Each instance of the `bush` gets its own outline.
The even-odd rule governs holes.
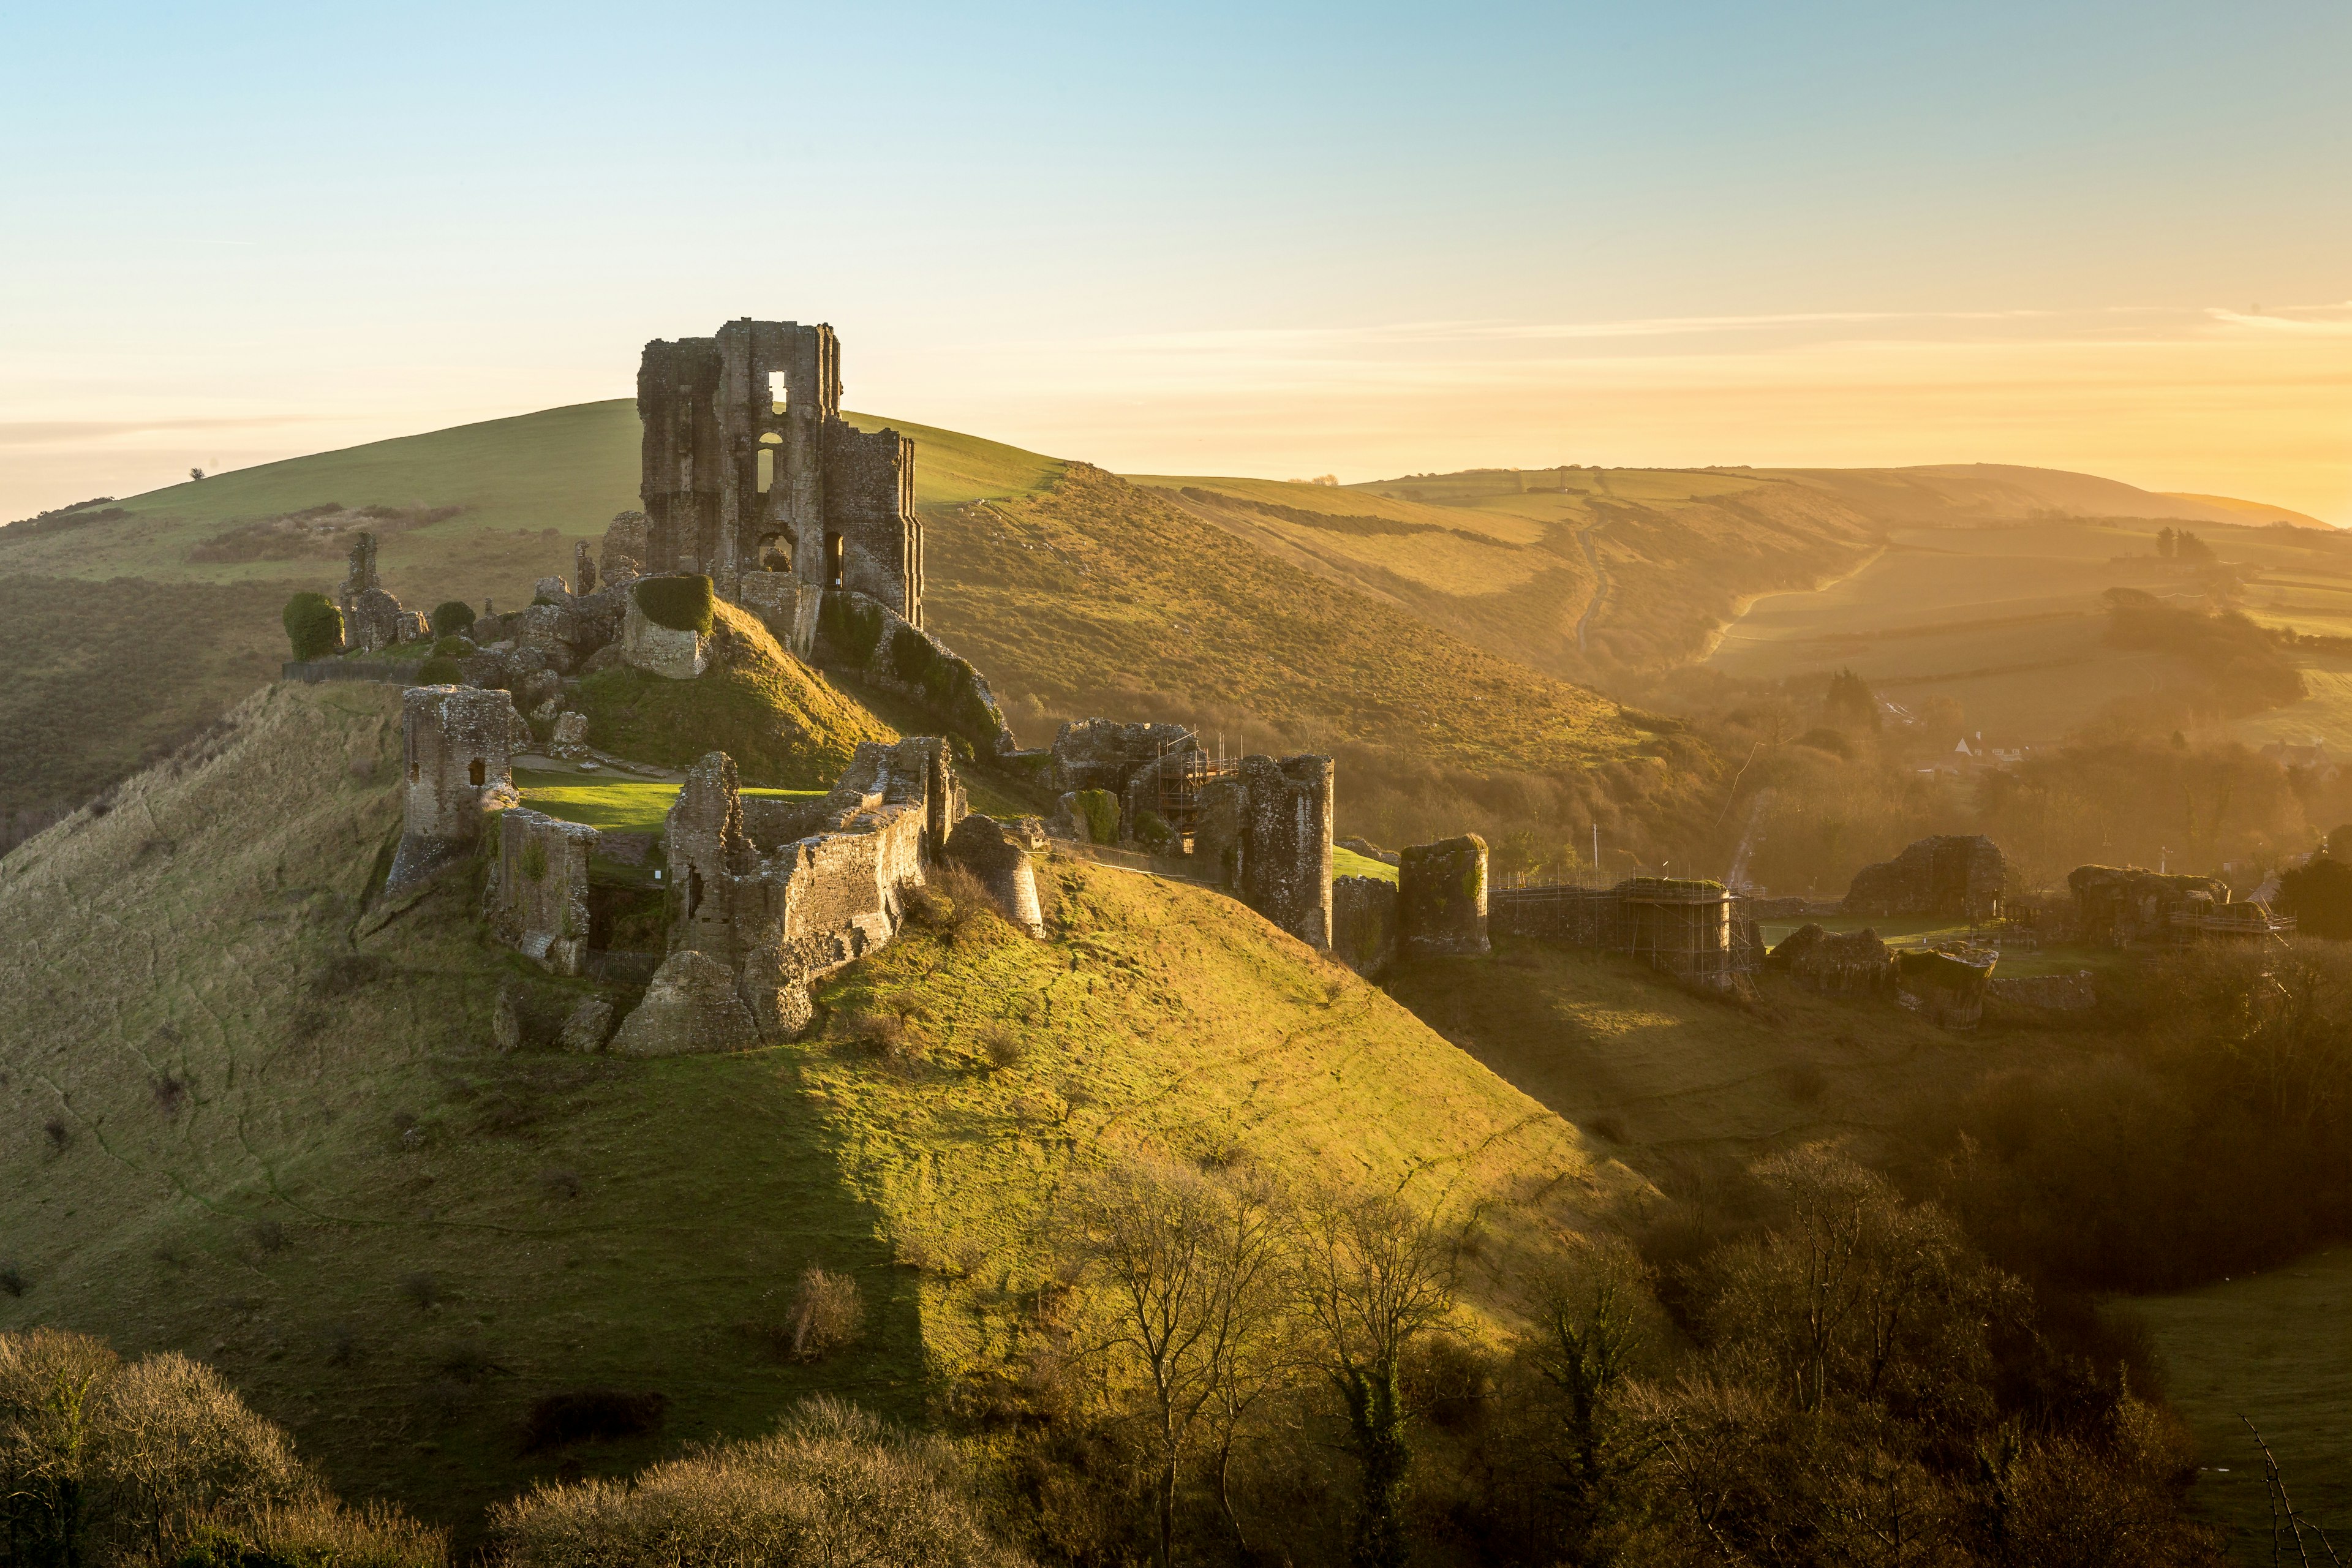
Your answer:
[[[681,574],[642,579],[635,587],[635,602],[641,613],[655,624],[675,630],[709,635],[714,624],[712,582],[708,576]]]
[[[812,1266],[803,1271],[794,1287],[790,1305],[787,1347],[793,1359],[814,1362],[856,1341],[863,1329],[863,1306],[856,1282],[849,1276]]]
[[[1093,842],[1107,845],[1117,841],[1119,816],[1119,804],[1117,796],[1104,789],[1090,789],[1075,793],[1075,804]]]
[[[280,619],[290,642],[292,659],[303,661],[333,656],[342,650],[344,631],[341,615],[335,604],[320,594],[306,592],[294,595],[286,605]]]
[[[433,646],[432,654],[456,658],[461,658],[475,650],[469,639],[456,635],[440,637]]]
[[[920,1563],[930,1568],[1008,1568],[1019,1559],[990,1537],[956,1448],[939,1438],[910,1436],[845,1403],[821,1397],[804,1402],[767,1438],[722,1445],[653,1467],[630,1482],[594,1480],[545,1488],[491,1509],[492,1537],[512,1568],[614,1568],[635,1564],[749,1564],[770,1568],[820,1563]]]
[[[1149,849],[1157,852],[1164,848],[1172,841],[1173,833],[1169,824],[1155,812],[1145,810],[1139,814],[1136,823],[1136,837]]]
[[[171,1568],[443,1568],[448,1558],[445,1535],[379,1503],[351,1510],[328,1499],[258,1510],[250,1517],[234,1523],[208,1520],[191,1530]]]
[[[477,620],[476,611],[465,601],[450,600],[438,605],[431,613],[430,623],[435,636],[445,638],[466,632]]]
[[[419,668],[416,679],[422,685],[455,685],[464,683],[464,669],[457,659],[437,653],[424,661]]]

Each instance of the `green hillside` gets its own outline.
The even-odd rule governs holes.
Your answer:
[[[2270,1501],[2260,1455],[2242,1416],[2259,1428],[2277,1457],[2295,1507],[2320,1523],[2340,1545],[2352,1532],[2352,1430],[2345,1417],[2352,1400],[2352,1249],[2336,1247],[2266,1272],[2134,1302],[2133,1311],[2149,1327],[2166,1363],[2168,1394],[2199,1440],[2203,1464],[2195,1495],[2199,1512],[2231,1530],[2236,1561],[2268,1563]]]
[[[177,1347],[215,1364],[352,1495],[397,1495],[462,1528],[485,1502],[558,1470],[559,1458],[519,1452],[520,1415],[541,1394],[597,1385],[667,1395],[662,1433],[572,1452],[592,1473],[621,1473],[685,1439],[755,1432],[799,1394],[827,1388],[907,1415],[1001,1352],[1040,1267],[1032,1226],[1072,1163],[1122,1147],[1255,1158],[1286,1174],[1360,1177],[1435,1205],[1483,1207],[1497,1270],[1633,1178],[1587,1152],[1575,1131],[1427,1030],[1402,1008],[1220,895],[1071,862],[1044,876],[1053,940],[1033,943],[988,916],[909,935],[824,989],[820,1038],[740,1055],[640,1061],[561,1054],[534,1031],[510,1054],[494,1044],[499,990],[515,987],[529,1018],[559,1014],[585,984],[549,980],[482,938],[473,882],[457,874],[409,905],[362,910],[397,825],[398,692],[348,685],[270,688],[240,705],[208,740],[0,861],[0,1189],[10,1193],[0,1327],[68,1323],[131,1352]],[[811,1261],[852,1274],[866,1303],[866,1339],[814,1366],[776,1362],[765,1348],[791,1279]],[[882,1009],[907,1016],[894,1047],[877,1051],[858,1018]],[[1018,1043],[1013,1060],[982,1053],[1002,1030]],[[1509,1305],[1474,1280],[1473,1310]]]

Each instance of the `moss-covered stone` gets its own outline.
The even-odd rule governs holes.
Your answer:
[[[462,664],[456,658],[436,654],[423,662],[417,671],[417,682],[422,685],[454,685],[463,683],[464,674]]]
[[[880,605],[863,603],[845,593],[826,594],[820,609],[820,633],[840,657],[861,668],[871,661],[879,645],[887,619]]]
[[[1073,799],[1086,824],[1091,841],[1099,844],[1116,843],[1118,836],[1119,805],[1117,795],[1103,788],[1075,792]]]
[[[635,605],[649,622],[673,630],[709,635],[713,626],[713,586],[709,577],[694,574],[644,578],[635,585]]]

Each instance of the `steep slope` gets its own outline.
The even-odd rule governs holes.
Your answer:
[[[1307,745],[1377,744],[1453,767],[1538,770],[1568,766],[1627,751],[1635,736],[1604,699],[1462,642],[1395,605],[1370,599],[1246,546],[1146,489],[1075,463],[1054,488],[1025,500],[981,504],[932,513],[927,542],[934,587],[928,614],[945,639],[988,673],[997,689],[1059,712],[1097,706],[1170,711],[1271,729]]]
[[[1853,569],[1877,546],[1875,523],[1832,496],[1746,470],[1485,469],[1405,478],[1348,487],[1217,479],[1139,478],[1171,501],[1273,552],[1402,605],[1479,647],[1566,678],[1589,680],[1625,668],[1654,668],[1695,658],[1745,598],[1770,590],[1811,585]]]
[[[1056,936],[1034,944],[991,919],[908,938],[836,980],[819,1000],[833,1020],[814,1041],[740,1055],[634,1061],[496,1046],[501,988],[538,1016],[582,994],[483,941],[470,875],[457,872],[410,907],[362,910],[396,827],[397,691],[351,685],[265,689],[205,740],[0,863],[0,1249],[22,1293],[0,1293],[0,1327],[54,1322],[107,1335],[126,1351],[176,1347],[215,1363],[352,1494],[391,1494],[463,1528],[484,1502],[569,1465],[619,1473],[681,1440],[755,1432],[796,1396],[824,1388],[917,1417],[947,1377],[1000,1352],[1043,1262],[1032,1223],[1074,1162],[1129,1146],[1248,1156],[1289,1177],[1357,1176],[1487,1215],[1501,1257],[1534,1246],[1631,1178],[1587,1153],[1574,1131],[1433,1035],[1402,1009],[1218,895],[1081,865],[1047,868]],[[670,1405],[659,1435],[539,1456],[519,1451],[521,1415],[542,1394],[587,1386],[664,1394]],[[866,1337],[816,1365],[778,1363],[764,1348],[797,1270],[814,1261],[853,1276],[866,1300]],[[908,1014],[911,1046],[881,1055],[858,1043],[850,1015],[881,1004]],[[984,1025],[1013,1031],[1020,1059],[992,1068],[978,1048]]]
[[[712,668],[692,681],[676,681],[623,666],[583,678],[577,700],[596,745],[625,757],[674,768],[684,768],[712,750],[724,750],[736,759],[744,783],[812,790],[830,787],[862,741],[896,740],[897,732],[782,650],[757,618],[720,600],[713,605]]]

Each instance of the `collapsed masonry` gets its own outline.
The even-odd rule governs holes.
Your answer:
[[[372,652],[425,637],[428,628],[424,614],[404,608],[397,598],[383,587],[376,563],[377,541],[373,533],[362,531],[357,534],[349,555],[347,576],[334,595],[342,618],[344,647],[352,651]]]
[[[623,555],[635,543],[639,571],[708,574],[721,596],[761,614],[797,656],[813,657],[822,601],[829,591],[860,594],[919,627],[922,621],[922,532],[914,511],[914,443],[892,430],[864,433],[841,418],[840,347],[830,325],[744,319],[728,322],[712,337],[649,342],[643,350],[636,401],[642,424],[643,539],[621,539]],[[608,534],[607,576],[616,562]]]
[[[1211,758],[1192,731],[1181,726],[1088,720],[1063,723],[1052,749],[1047,778],[1064,793],[1049,830],[1076,843],[1138,843],[1227,890],[1282,929],[1318,949],[1332,949],[1335,931],[1331,869],[1335,766],[1330,757],[1314,754]]]
[[[2137,868],[2085,865],[2068,874],[2077,941],[2119,946],[2146,942],[2269,941],[2291,935],[2297,927],[2294,917],[2278,915],[2263,901],[2233,902],[2227,883],[2209,877],[2161,873]]]
[[[1852,998],[1888,998],[1945,1027],[1958,1030],[1973,1028],[1980,1021],[1984,1001],[1999,983],[1991,977],[1999,955],[1990,949],[1964,945],[1900,950],[1891,949],[1872,930],[1833,934],[1816,923],[1808,923],[1781,940],[1766,957],[1764,966],[1818,994]]]
[[[1986,921],[2000,917],[2007,877],[2006,858],[1989,837],[1976,836],[1934,836],[1912,843],[1892,860],[1865,866],[1855,874],[1842,907],[1843,914],[1885,917],[1935,917]]]

